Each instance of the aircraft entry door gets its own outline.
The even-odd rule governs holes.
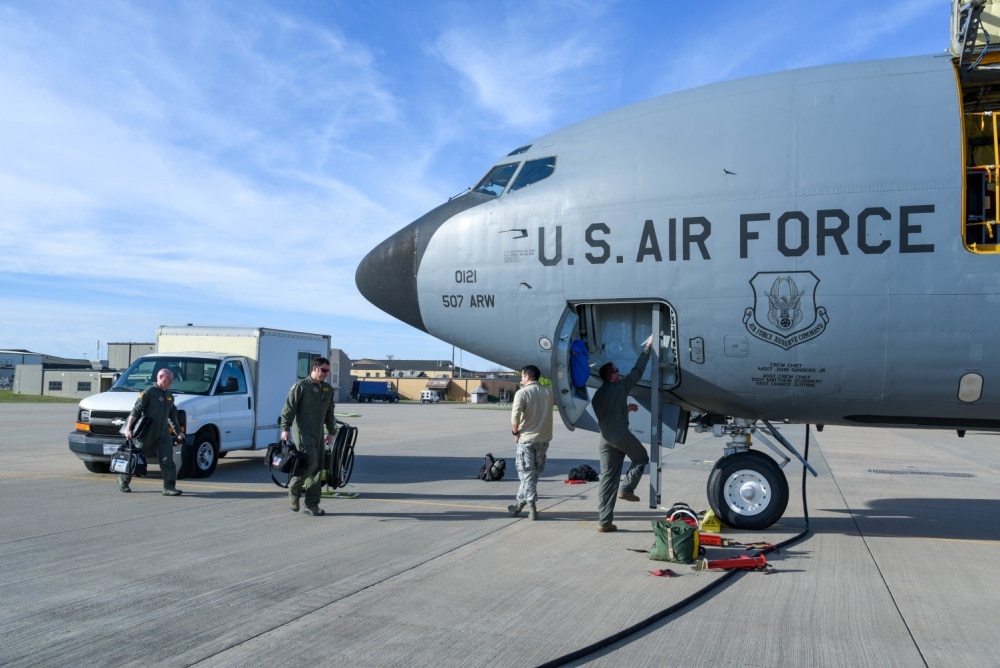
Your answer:
[[[660,447],[673,447],[676,442],[683,442],[688,414],[677,405],[662,402],[662,393],[679,385],[680,370],[678,365],[676,316],[669,305],[660,301],[648,302],[602,302],[569,304],[558,324],[553,351],[553,386],[560,415],[569,430],[578,427],[597,431],[597,419],[589,405],[592,395],[600,385],[599,369],[605,363],[614,362],[625,376],[633,367],[642,350],[642,344],[651,333],[656,332],[660,345],[654,345],[650,360],[640,381],[633,390],[632,398],[641,408],[630,416],[630,429],[639,440],[650,445],[650,508],[660,503]],[[585,385],[581,386],[579,373],[575,383],[572,367],[574,345],[578,348],[584,342],[589,358],[589,372]],[[657,386],[661,391],[650,391]]]

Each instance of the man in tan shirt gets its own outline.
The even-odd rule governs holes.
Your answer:
[[[554,402],[551,389],[538,383],[541,371],[535,365],[527,365],[522,368],[522,388],[517,391],[513,400],[511,414],[512,433],[517,444],[515,463],[520,482],[515,504],[507,507],[512,517],[517,517],[524,507],[528,506],[530,520],[537,520],[537,483],[539,475],[543,472],[552,431]]]

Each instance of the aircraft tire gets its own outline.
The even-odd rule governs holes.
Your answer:
[[[718,461],[710,474],[707,485],[707,495],[711,508],[723,523],[737,529],[746,530],[758,530],[767,528],[779,520],[787,507],[789,492],[787,480],[778,465],[769,457],[757,451],[747,451],[726,456]]]

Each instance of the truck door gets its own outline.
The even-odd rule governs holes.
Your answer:
[[[223,365],[216,384],[215,393],[219,400],[220,449],[247,448],[251,446],[255,425],[253,399],[248,388],[247,375],[241,360],[227,360]]]

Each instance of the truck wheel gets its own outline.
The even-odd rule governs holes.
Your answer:
[[[213,434],[209,432],[199,433],[196,436],[192,444],[185,445],[182,457],[182,470],[192,478],[206,478],[213,474],[217,466],[219,458],[219,447]]]
[[[83,464],[88,471],[95,473],[110,473],[110,465],[108,462],[94,461],[84,461]]]

